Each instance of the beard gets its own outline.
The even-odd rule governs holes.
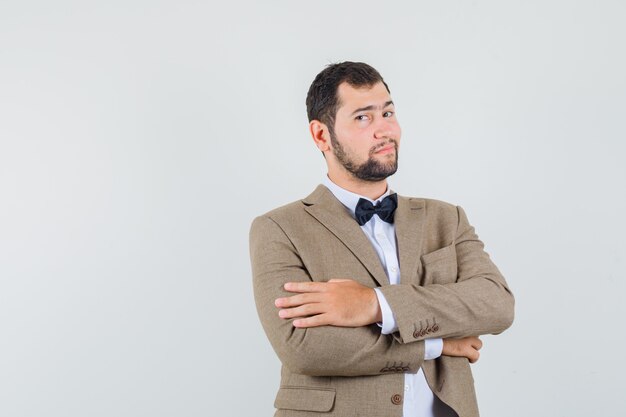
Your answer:
[[[359,164],[354,160],[352,156],[347,153],[335,135],[334,131],[329,129],[333,153],[337,159],[347,171],[353,174],[353,176],[364,181],[373,182],[382,180],[392,175],[397,171],[398,163],[398,146],[395,139],[390,139],[370,149],[368,159],[364,162]],[[389,145],[390,143],[394,143],[394,158],[386,162],[381,162],[374,157],[375,152]]]

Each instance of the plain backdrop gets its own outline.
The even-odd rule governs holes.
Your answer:
[[[399,194],[440,199],[462,206],[517,297],[515,325],[500,336],[485,336],[481,360],[473,368],[482,416],[622,416],[626,407],[624,270],[626,111],[626,7],[623,1],[265,1],[0,1],[0,415],[4,417],[270,416],[279,382],[279,364],[261,328],[253,302],[247,235],[253,217],[309,194],[326,173],[324,162],[308,134],[304,100],[311,80],[329,63],[343,60],[364,61],[378,69],[389,84],[403,131],[399,171],[389,182]]]

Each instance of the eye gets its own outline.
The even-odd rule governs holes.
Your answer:
[[[359,115],[355,117],[355,120],[361,121],[365,121],[369,119],[370,118],[366,115]]]
[[[390,117],[394,115],[394,112],[390,111],[387,111],[383,113],[383,117]]]

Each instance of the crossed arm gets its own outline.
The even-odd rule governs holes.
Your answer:
[[[274,300],[292,295],[284,287],[287,282],[311,283],[312,279],[297,249],[279,225],[270,217],[262,216],[255,219],[251,227],[250,236],[250,252],[252,264],[254,294],[259,317],[270,342],[282,364],[295,373],[313,376],[352,376],[379,375],[395,363],[407,368],[409,372],[416,373],[421,365],[424,352],[424,342],[404,343],[389,335],[383,335],[377,325],[369,325],[346,328],[327,325],[312,327],[295,327],[290,319],[280,318]]]
[[[284,285],[285,290],[297,294],[276,299],[274,304],[279,308],[278,315],[284,319],[294,319],[292,325],[299,328],[306,328],[322,326],[358,327],[380,322],[382,318],[380,307],[374,290],[351,280],[343,279],[332,279],[327,282],[289,282]],[[473,364],[479,359],[479,351],[482,347],[482,341],[475,335],[456,339],[451,338],[443,339],[443,346],[442,355],[465,357]]]
[[[299,252],[281,226],[270,217],[262,216],[255,219],[251,227],[250,242],[255,298],[260,319],[274,349],[285,366],[297,373],[324,376],[352,376],[381,374],[392,364],[400,364],[409,372],[417,372],[423,360],[425,337],[413,333],[414,323],[408,321],[407,317],[428,317],[431,311],[436,311],[447,324],[435,335],[445,339],[443,355],[464,356],[476,361],[481,344],[475,335],[500,332],[510,325],[512,318],[512,297],[503,279],[494,272],[495,265],[485,270],[474,267],[476,263],[484,263],[485,253],[462,212],[457,239],[457,254],[461,263],[467,262],[470,266],[459,264],[459,283],[421,287],[406,284],[381,287],[395,314],[400,309],[399,330],[395,335],[383,335],[375,323],[381,318],[374,291],[353,281],[313,282]]]

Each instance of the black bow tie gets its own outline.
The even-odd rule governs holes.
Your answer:
[[[362,226],[368,222],[374,214],[377,214],[380,218],[382,220],[389,223],[393,223],[394,217],[394,213],[397,207],[397,194],[394,193],[386,197],[380,202],[374,206],[370,201],[360,198],[356,206],[355,215],[358,224]]]

